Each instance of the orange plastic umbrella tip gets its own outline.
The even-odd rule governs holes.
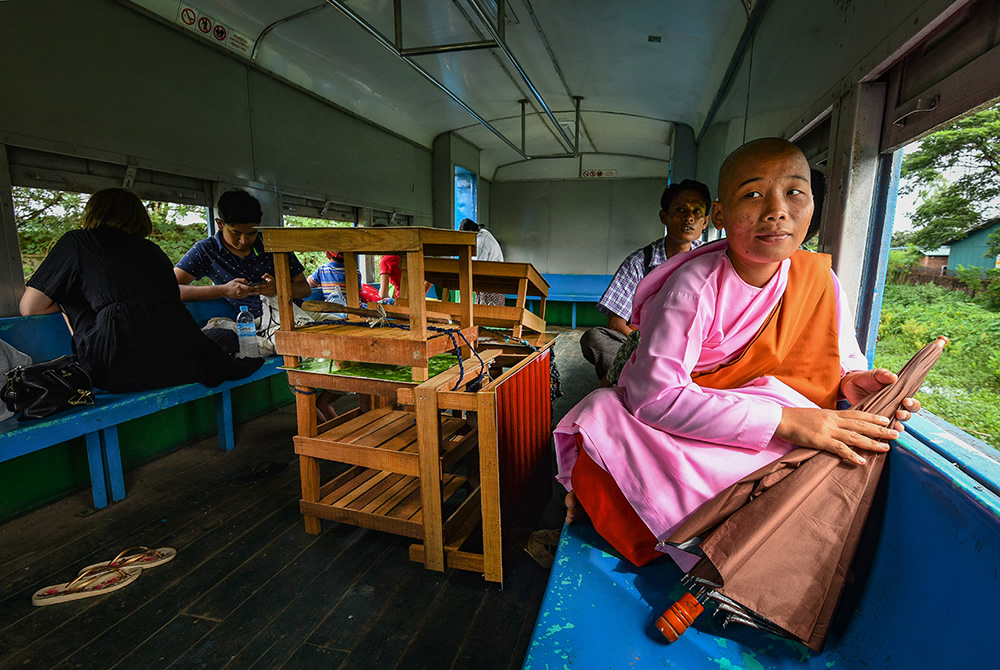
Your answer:
[[[686,592],[682,597],[660,616],[656,622],[656,627],[666,638],[670,642],[675,642],[704,610],[702,606],[690,592]]]
[[[941,335],[936,338],[935,342],[940,348],[944,348],[950,341],[946,336]]]

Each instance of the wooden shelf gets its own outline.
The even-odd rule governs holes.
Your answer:
[[[297,436],[293,438],[296,454],[418,477],[420,473],[416,416],[411,412],[380,407],[335,427],[316,437]],[[449,467],[475,447],[479,434],[473,429],[460,433],[468,424],[464,419],[453,417],[442,417],[440,422],[441,460],[442,471]]]
[[[419,539],[424,539],[423,514],[421,504],[420,478],[355,466],[320,488],[320,501],[311,502],[304,499],[300,501],[300,510],[306,515],[350,524]],[[447,501],[466,484],[466,478],[446,473],[442,480],[442,500]]]

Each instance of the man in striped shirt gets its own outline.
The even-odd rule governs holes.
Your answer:
[[[711,204],[710,192],[706,184],[693,180],[684,180],[666,187],[661,196],[659,217],[665,228],[663,237],[632,253],[622,262],[597,306],[599,310],[608,315],[608,326],[589,329],[581,338],[581,347],[584,357],[595,366],[597,377],[603,381],[621,345],[634,329],[629,323],[635,290],[642,278],[669,257],[700,245]]]

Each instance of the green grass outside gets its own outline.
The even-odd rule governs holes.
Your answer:
[[[946,335],[950,341],[939,361],[931,371],[917,397],[927,410],[1000,450],[1000,312],[991,311],[981,306],[972,298],[960,291],[950,291],[935,285],[892,285],[886,286],[874,365],[897,371],[923,346],[940,335]]]

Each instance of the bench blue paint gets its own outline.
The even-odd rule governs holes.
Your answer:
[[[125,497],[125,488],[116,426],[124,422],[205,397],[215,396],[216,418],[220,448],[230,452],[235,445],[231,389],[278,374],[283,374],[281,357],[273,356],[265,360],[264,365],[249,377],[210,388],[200,384],[188,384],[140,392],[117,394],[97,391],[94,406],[75,408],[42,420],[20,421],[15,417],[0,422],[0,462],[43,449],[81,436],[85,438],[94,504],[98,510]],[[61,314],[0,319],[0,338],[39,362],[71,353],[71,338]],[[224,299],[186,304],[199,325],[216,316],[234,318],[235,312]]]
[[[548,302],[568,302],[572,304],[571,327],[576,328],[578,303],[594,303],[598,302],[611,282],[613,275],[583,274],[544,274],[544,278],[549,285]],[[527,302],[538,301],[539,297],[527,296]],[[516,299],[516,295],[507,297]]]
[[[1000,668],[993,611],[1000,598],[1000,577],[996,567],[1000,549],[1000,462],[952,429],[915,416],[891,453],[885,483],[885,502],[872,511],[867,530],[853,568],[856,579],[845,590],[823,653],[815,653],[800,644],[736,625],[724,630],[709,617],[711,606],[676,644],[668,645],[654,626],[654,619],[680,596],[680,570],[667,558],[639,569],[616,557],[589,524],[565,527],[523,668],[534,670],[565,668],[768,668],[972,668]]]

